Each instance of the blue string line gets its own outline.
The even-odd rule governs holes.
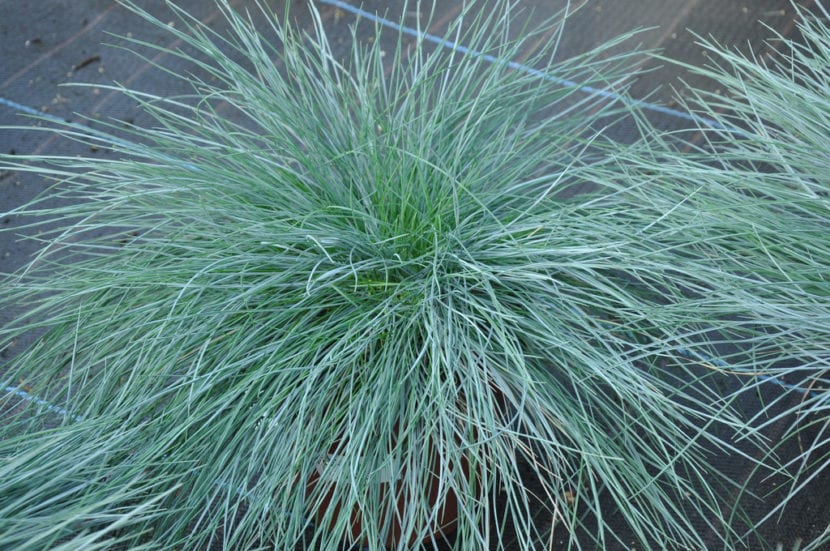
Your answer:
[[[806,395],[811,398],[817,398],[822,395],[819,391],[808,389],[798,385],[786,383],[778,378],[770,375],[756,375],[757,378],[763,382],[772,382],[788,390],[794,390]],[[684,348],[678,348],[677,352],[681,355],[687,358],[695,361],[708,363],[720,368],[726,369],[730,369],[730,365],[725,361],[721,359],[710,357],[704,354],[691,351]]]
[[[38,110],[34,108],[0,96],[0,104],[37,118],[49,121],[65,127],[70,127],[79,130],[88,135],[126,148],[134,150],[136,144],[120,139],[113,135],[90,127],[90,126],[82,124]]]
[[[75,421],[82,421],[83,417],[75,415],[71,415],[67,409],[57,406],[48,401],[38,397],[19,388],[9,386],[5,386],[4,391],[7,395],[13,395],[37,405],[45,407],[48,410],[61,416],[68,416]]]
[[[0,103],[11,108],[28,114],[40,116],[54,122],[58,122],[62,124],[69,122],[64,119],[45,113],[23,104],[1,97],[0,98]]]
[[[69,127],[78,130],[85,135],[98,140],[103,143],[108,143],[117,146],[134,153],[140,150],[139,144],[122,139],[103,131],[95,129],[87,125],[79,123],[40,111],[34,108],[0,96],[0,105],[6,106],[37,118],[51,122],[64,127]],[[176,158],[172,156],[156,152],[156,155],[175,164],[178,164],[189,170],[199,172],[202,170],[191,163]]]

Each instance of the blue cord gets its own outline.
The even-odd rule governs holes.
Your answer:
[[[786,383],[778,378],[770,375],[757,375],[758,379],[764,382],[770,382],[789,390],[795,390],[805,395],[810,398],[819,398],[823,394],[815,390],[805,389],[803,386]],[[680,355],[695,361],[709,363],[720,368],[726,369],[730,368],[729,364],[723,360],[710,357],[704,354],[693,352],[684,348],[678,348],[677,351]]]
[[[81,416],[71,415],[67,409],[57,406],[22,389],[9,386],[5,386],[4,391],[7,395],[15,395],[22,399],[46,408],[47,410],[62,416],[68,416],[75,421],[80,421],[84,420]]]
[[[10,108],[35,117],[39,119],[48,121],[64,127],[68,127],[79,130],[84,134],[103,142],[110,143],[121,147],[128,151],[136,152],[138,148],[138,144],[125,140],[119,138],[109,133],[94,129],[89,126],[40,111],[34,108],[0,96],[0,104]],[[160,154],[160,156],[189,170],[198,172],[202,170],[191,163],[185,162],[168,155]]]

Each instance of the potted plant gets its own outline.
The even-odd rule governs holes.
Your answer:
[[[5,418],[0,431],[0,546],[38,549],[64,543],[72,548],[336,548],[343,541],[377,549],[389,547],[536,548],[544,537],[575,546],[611,548],[623,539],[661,548],[703,548],[708,541],[691,519],[702,517],[727,545],[733,536],[719,490],[727,481],[708,458],[713,447],[743,453],[729,438],[745,429],[716,384],[727,370],[707,357],[728,358],[730,372],[759,368],[787,335],[765,316],[772,286],[760,286],[749,276],[767,251],[735,218],[745,208],[738,196],[674,181],[668,161],[659,172],[637,168],[673,154],[650,139],[629,146],[606,139],[601,129],[624,118],[649,128],[623,90],[636,57],[616,53],[619,40],[576,58],[557,59],[561,20],[526,27],[512,2],[468,3],[440,38],[418,33],[357,25],[349,52],[337,56],[325,35],[324,15],[311,5],[313,32],[303,34],[262,6],[256,20],[218,1],[230,30],[221,35],[182,12],[171,32],[189,48],[170,52],[192,65],[193,98],[166,98],[124,89],[156,122],[119,137],[61,127],[56,132],[113,149],[111,157],[4,159],[6,167],[59,178],[56,191],[83,200],[64,207],[26,206],[14,212],[68,221],[26,270],[4,281],[2,304],[26,304],[30,311],[0,332],[4,343],[35,330],[39,340],[3,369]],[[127,4],[159,26],[153,14]]]

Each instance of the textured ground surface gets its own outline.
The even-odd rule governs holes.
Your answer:
[[[141,125],[142,120],[133,103],[104,87],[114,81],[142,90],[167,95],[183,92],[180,83],[147,61],[110,45],[124,43],[119,34],[174,48],[177,42],[162,30],[150,26],[111,0],[40,0],[33,2],[0,0],[0,125],[21,127],[0,130],[0,152],[21,155],[46,153],[107,155],[107,151],[84,151],[84,146],[58,139],[48,131],[48,124],[26,116],[32,113],[80,122],[108,119]],[[788,0],[591,0],[571,2],[571,8],[581,7],[572,18],[560,50],[562,56],[582,52],[611,37],[638,28],[646,29],[636,40],[646,49],[658,48],[671,57],[699,66],[706,61],[692,34],[710,35],[724,45],[750,47],[760,54],[769,49],[765,42],[774,30],[788,37],[795,32],[792,8]],[[793,549],[800,539],[807,540],[830,519],[830,490],[826,479],[817,480],[778,523],[768,523],[761,532],[772,544],[780,542],[784,550]],[[718,84],[688,77],[681,69],[651,60],[641,66],[649,72],[632,88],[633,96],[672,107],[675,88],[682,97],[684,80],[715,89]],[[0,177],[0,225],[9,228],[20,227],[22,220],[6,213],[43,192],[48,184],[43,179],[18,172],[1,172]],[[349,30],[356,17],[348,5],[339,7],[319,1],[321,12],[335,44],[343,48],[351,38]],[[23,264],[39,246],[35,241],[17,240],[4,233],[0,239],[0,272],[10,272]],[[212,3],[204,0],[179,0],[175,3],[203,21],[220,25],[219,15]],[[402,1],[365,1],[362,8],[398,19]],[[724,471],[738,481],[751,475],[748,466],[735,458],[720,457]],[[439,6],[434,33],[461,8],[458,0],[444,0]],[[541,16],[564,8],[564,0],[523,0]],[[174,19],[160,0],[135,0],[165,21]],[[667,129],[688,123],[671,113],[654,116],[657,124]],[[152,54],[151,61],[176,70],[177,62],[164,55]],[[769,504],[760,499],[749,504],[757,519]],[[295,11],[299,25],[309,25],[305,10]],[[230,0],[237,8],[253,4],[252,0]],[[0,312],[0,324],[14,316],[14,312]],[[74,83],[94,83],[93,87],[69,87]],[[804,0],[797,2],[809,8],[813,2]],[[278,12],[283,2],[271,1]],[[749,543],[749,549],[760,548],[758,543]],[[349,0],[349,5],[358,7],[358,0]],[[769,483],[757,487],[768,490]]]

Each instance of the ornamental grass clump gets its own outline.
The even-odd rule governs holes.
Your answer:
[[[783,470],[793,476],[791,483],[767,498],[768,508],[756,523],[776,522],[789,506],[802,515],[801,497],[810,492],[820,497],[830,474],[830,276],[830,66],[830,14],[819,1],[811,11],[795,5],[798,34],[793,39],[777,34],[768,43],[770,55],[737,51],[711,40],[700,39],[710,61],[707,67],[688,67],[694,72],[719,83],[719,91],[689,90],[693,111],[714,123],[701,129],[706,145],[672,169],[675,177],[739,196],[747,207],[744,218],[764,248],[766,262],[758,265],[753,276],[775,291],[766,300],[780,330],[787,332],[778,360],[746,389],[755,394],[776,382],[784,390],[766,402],[750,422],[759,430],[787,424],[788,428],[774,447]],[[799,532],[802,549],[825,550],[830,542],[830,520],[819,512],[816,526],[804,526],[818,533],[814,540]],[[827,507],[827,498],[817,497],[815,507]]]
[[[70,206],[25,205],[14,213],[61,224],[45,248],[24,270],[4,281],[2,305],[26,305],[27,311],[0,332],[3,343],[33,333],[38,340],[4,365],[0,451],[0,548],[20,548],[326,549],[352,541],[375,551],[383,546],[470,549],[532,549],[555,544],[612,549],[621,539],[656,548],[705,548],[714,536],[729,543],[731,510],[721,499],[730,482],[718,473],[713,453],[744,453],[729,440],[733,434],[756,441],[730,409],[730,395],[718,391],[726,359],[732,374],[765,367],[786,337],[766,303],[774,285],[761,285],[753,275],[766,251],[746,225],[734,221],[743,207],[735,195],[697,188],[622,160],[652,154],[647,141],[628,147],[603,138],[603,127],[625,117],[647,129],[632,103],[590,93],[597,88],[621,93],[636,60],[613,43],[572,59],[557,59],[561,22],[525,29],[513,40],[515,9],[509,2],[466,6],[438,44],[397,31],[354,32],[350,52],[334,55],[317,10],[308,36],[261,6],[255,21],[218,1],[230,31],[218,34],[182,12],[173,32],[189,49],[166,52],[189,63],[193,96],[170,98],[124,89],[156,122],[116,138],[67,126],[56,132],[114,150],[107,158],[16,157],[5,165],[57,179],[48,196],[71,198]],[[457,519],[439,522],[449,501],[457,502]],[[506,62],[522,55],[532,72]],[[467,45],[463,52],[444,47],[450,41]]]

